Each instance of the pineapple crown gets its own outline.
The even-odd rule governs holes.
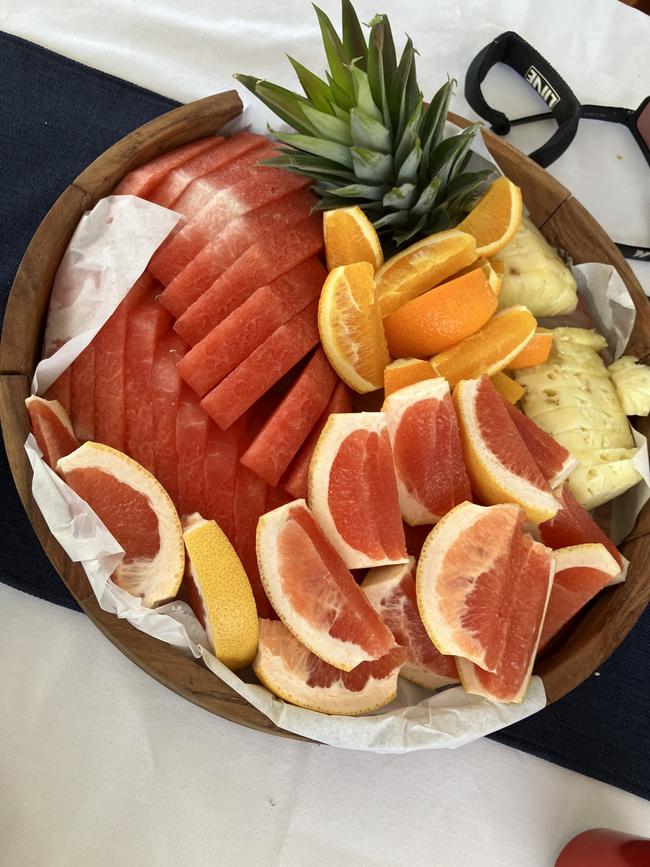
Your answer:
[[[263,162],[313,179],[320,210],[359,205],[372,221],[384,244],[397,248],[420,237],[457,225],[470,210],[480,187],[491,171],[466,172],[477,125],[473,125],[456,135],[444,137],[447,112],[455,82],[449,79],[426,106],[417,82],[415,63],[416,51],[409,36],[399,61],[387,15],[377,14],[368,25],[370,31],[367,44],[360,22],[350,0],[342,0],[342,32],[340,38],[327,15],[315,6],[329,69],[324,80],[289,56],[305,96],[251,75],[238,74],[234,77],[296,131],[289,133],[268,129],[283,146],[278,155]]]

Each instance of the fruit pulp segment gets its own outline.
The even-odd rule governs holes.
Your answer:
[[[134,195],[147,199],[153,190],[172,170],[222,141],[218,136],[208,136],[177,148],[150,161],[127,174],[113,192],[113,195]]]
[[[543,625],[539,645],[541,651],[560,630],[586,603],[611,582],[612,576],[606,572],[585,566],[577,566],[569,569],[558,569],[555,575],[548,606]]]
[[[573,469],[577,466],[577,462],[566,449],[557,442],[547,433],[504,398],[504,404],[520,435],[544,478],[552,485],[558,484]]]
[[[94,405],[95,359],[95,348],[92,341],[74,361],[71,366],[71,420],[76,435],[81,441],[94,440],[95,436]]]
[[[198,400],[191,390],[185,387],[181,394],[176,423],[176,445],[178,457],[178,509],[181,516],[197,512],[203,516],[206,516],[206,497],[204,473],[205,456],[207,447],[209,418],[200,406]]]
[[[279,238],[286,229],[305,219],[317,201],[312,193],[306,190],[298,190],[284,196],[276,202],[271,202],[229,222],[222,232],[205,246],[165,289],[159,300],[172,314],[175,318],[179,318],[191,304],[199,298],[245,251],[262,237]]]
[[[269,284],[259,288],[239,307],[234,310],[187,353],[179,366],[180,374],[199,396],[203,397],[256,349],[278,328],[318,297],[326,274],[318,259],[311,258]]]
[[[50,386],[43,396],[47,400],[57,400],[61,405],[68,415],[70,414],[71,406],[71,370],[68,366]]]
[[[235,530],[233,505],[239,453],[239,439],[241,432],[236,425],[223,432],[212,420],[209,426],[204,469],[206,508],[206,516],[216,521],[233,544],[235,540]]]
[[[280,327],[201,401],[201,406],[225,430],[248,409],[318,343],[317,313],[317,300],[306,308]]]
[[[337,378],[323,351],[319,347],[311,358],[280,404],[241,458],[242,463],[272,486],[276,485],[316,423],[328,402],[336,384]]]
[[[59,459],[75,450],[79,446],[79,442],[65,423],[66,419],[62,417],[55,403],[38,397],[30,397],[26,402],[32,430],[44,459],[49,466],[55,469]]]
[[[177,362],[183,355],[186,348],[182,340],[172,332],[162,336],[156,347],[152,375],[152,399],[154,442],[154,462],[155,474],[175,504],[178,504],[178,459],[176,425],[181,395],[182,382],[177,370]]]
[[[263,239],[247,249],[244,254],[195,301],[176,322],[175,329],[190,345],[195,345],[230,313],[240,305],[258,288],[271,282],[290,271],[302,262],[319,254],[322,248],[321,215],[313,215],[287,231],[281,241]]]

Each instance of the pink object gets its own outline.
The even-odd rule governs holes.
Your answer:
[[[216,385],[255,350],[277,329],[319,296],[327,272],[318,259],[309,259],[268,285],[260,287],[239,307],[233,311],[189,351],[179,366],[179,373],[201,398]]]
[[[71,367],[71,420],[75,434],[80,441],[94,440],[95,434],[94,410],[95,356],[95,346],[92,342],[75,360]]]
[[[114,190],[112,195],[135,195],[146,199],[156,185],[170,172],[179,166],[223,140],[215,136],[208,136],[177,148],[151,160],[128,173]]]
[[[204,470],[205,458],[207,449],[209,420],[192,391],[184,386],[181,395],[176,423],[176,447],[178,455],[178,509],[180,516],[198,512],[204,517],[206,511],[206,494]]]
[[[330,365],[322,348],[318,348],[274,412],[241,458],[241,462],[271,486],[276,486],[321,415],[329,401],[337,381],[337,377]]]
[[[191,346],[195,345],[234,310],[244,302],[258,288],[271,282],[290,271],[302,262],[319,254],[323,246],[322,223],[320,215],[313,215],[285,233],[281,241],[263,239],[249,248],[197,301],[193,303],[177,321],[174,328]]]
[[[233,424],[227,431],[223,431],[211,420],[209,426],[204,468],[206,503],[206,519],[214,519],[233,544],[235,540],[234,507],[235,480],[239,463],[239,443],[242,433],[243,425]]]
[[[45,400],[57,400],[65,410],[68,415],[70,415],[71,405],[71,368],[67,367],[48,389],[43,396]]]
[[[222,429],[226,429],[248,409],[317,344],[319,339],[317,323],[317,300],[280,327],[201,401],[201,405]]]
[[[583,832],[572,839],[564,848],[555,863],[555,867],[648,867],[650,863],[650,839],[632,836],[624,833],[608,829],[594,829]]]
[[[177,366],[186,349],[184,342],[172,331],[162,337],[156,346],[152,376],[152,393],[154,444],[154,473],[174,502],[178,502],[178,456],[176,442],[176,424],[182,386],[182,381],[178,373]]]

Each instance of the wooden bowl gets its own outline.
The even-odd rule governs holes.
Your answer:
[[[242,106],[236,91],[229,91],[182,106],[139,128],[113,146],[82,172],[57,200],[33,237],[19,268],[8,301],[0,347],[0,414],[5,444],[13,476],[27,514],[46,553],[72,595],[98,628],[140,668],[180,695],[218,715],[239,724],[286,737],[298,737],[278,728],[201,664],[100,609],[81,566],[71,562],[49,531],[31,493],[31,470],[23,446],[30,427],[24,401],[30,391],[30,383],[41,352],[42,336],[53,278],[63,254],[82,214],[113,189],[127,172],[154,157],[184,143],[215,132],[241,113]],[[592,674],[614,650],[639,618],[650,598],[650,503],[620,549],[631,562],[626,582],[605,590],[581,613],[570,633],[536,667],[535,672],[542,677],[549,702],[556,701]],[[604,231],[566,188],[520,152],[485,130],[485,142],[506,175],[521,187],[532,219],[551,243],[568,251],[576,263],[593,261],[613,264],[624,280],[637,306],[637,318],[628,351],[644,360],[650,355],[650,307],[633,273]],[[450,116],[459,126],[468,124],[461,118]],[[650,427],[644,419],[645,434]]]

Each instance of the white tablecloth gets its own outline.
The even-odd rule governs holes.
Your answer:
[[[165,865],[425,865],[437,867],[549,867],[566,839],[586,828],[606,826],[641,834],[650,834],[650,804],[629,794],[486,740],[457,751],[394,756],[353,753],[272,738],[233,725],[192,706],[147,677],[114,649],[84,616],[61,609],[0,585],[0,744],[0,864],[13,867],[128,864]],[[0,28],[182,101],[233,86],[232,71],[257,73],[284,84],[292,82],[285,51],[312,66],[321,64],[315,19],[308,3],[212,2],[205,0],[30,0],[0,0]],[[400,3],[390,0],[380,6],[390,14],[396,34],[408,30],[418,48],[421,85],[429,95],[447,73],[460,79],[469,61],[495,34],[514,28],[555,65],[582,101],[636,107],[650,89],[650,19],[611,0],[537,3],[520,0],[477,0]],[[619,240],[650,245],[650,174],[625,129],[584,122],[573,146],[551,169]],[[515,111],[528,109],[528,98],[507,70],[495,70],[486,84],[489,95]],[[519,128],[513,140],[530,150],[544,131]],[[365,0],[357,4],[362,19],[369,20],[376,8]],[[650,265],[634,266],[650,293]],[[454,108],[471,116],[460,89]],[[322,6],[337,21],[338,3],[328,0]]]

